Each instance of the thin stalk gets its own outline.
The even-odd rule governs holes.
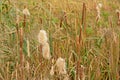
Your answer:
[[[23,47],[22,49],[23,45],[23,30],[24,29],[20,28],[20,61],[21,73],[21,80],[23,80]]]

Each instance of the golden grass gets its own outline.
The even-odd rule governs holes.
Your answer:
[[[53,80],[78,80],[78,78],[85,80],[120,80],[120,54],[119,56],[120,48],[119,41],[120,31],[118,21],[118,16],[116,12],[115,13],[116,9],[120,10],[120,0],[91,0],[92,1],[84,0],[29,0],[2,0],[0,3],[0,44],[0,80],[48,80],[46,79]],[[43,58],[40,45],[37,38],[40,29],[44,29],[47,32],[49,40],[48,42],[50,46],[50,52],[52,56],[50,60],[47,60]],[[61,75],[56,70],[53,76],[50,75],[50,70],[52,66],[56,64],[56,60],[60,57],[65,58],[67,74]],[[101,17],[98,22],[96,22],[97,12],[96,7],[100,2],[104,6],[102,6],[100,15]],[[25,6],[30,12],[30,16],[25,16],[22,12]],[[85,5],[83,8],[83,3]],[[20,31],[23,30],[23,32]]]

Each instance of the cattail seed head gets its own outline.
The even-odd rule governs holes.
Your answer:
[[[45,45],[43,44],[47,43],[48,40],[46,31],[44,30],[40,30],[38,36],[38,41],[41,45]]]
[[[98,4],[99,8],[102,8],[102,3],[100,3]]]
[[[118,22],[117,22],[119,26],[120,24],[120,10],[117,9],[116,11],[118,18]]]
[[[116,13],[119,12],[118,8],[117,10],[116,8]]]
[[[30,16],[30,13],[28,9],[26,8],[23,9],[23,14],[27,16]]]
[[[51,57],[49,44],[47,42],[43,44],[45,45],[42,46],[42,54],[44,58],[49,60]]]
[[[100,17],[101,19],[100,12],[101,14],[100,9],[102,8],[102,4],[100,2],[96,7],[97,14],[96,21],[99,21]]]
[[[67,73],[66,68],[66,64],[64,59],[60,57],[59,57],[56,62],[56,65],[59,72],[59,74],[66,74]]]

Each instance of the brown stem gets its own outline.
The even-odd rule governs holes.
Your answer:
[[[118,13],[117,11],[118,19],[118,25],[120,25],[120,10]]]
[[[79,63],[80,65],[79,61],[77,61],[76,72],[76,80],[79,80],[79,65],[80,67]]]
[[[24,15],[24,18],[23,27],[27,26],[26,25],[26,15]]]
[[[23,30],[24,29],[20,28],[20,61],[21,73],[21,80],[23,80],[23,49],[22,51],[23,47],[22,49],[23,43]]]

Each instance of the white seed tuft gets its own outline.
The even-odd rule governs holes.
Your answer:
[[[100,17],[101,19],[100,12],[101,14],[100,10],[102,7],[102,3],[100,3],[96,6],[97,14],[96,21],[99,21]]]
[[[64,59],[60,57],[59,57],[56,62],[56,65],[59,72],[59,74],[66,74],[67,73],[66,68],[66,64]]]
[[[98,4],[99,8],[102,8],[102,3],[100,3]]]
[[[38,36],[38,41],[41,45],[45,45],[43,44],[47,43],[48,40],[46,31],[44,30],[40,30]]]
[[[116,9],[116,13],[120,13],[120,10]]]
[[[28,9],[26,7],[23,11],[23,14],[27,16],[30,16],[30,13]]]
[[[48,43],[44,43],[44,45],[42,47],[42,54],[44,58],[49,60],[51,57],[49,44]]]

